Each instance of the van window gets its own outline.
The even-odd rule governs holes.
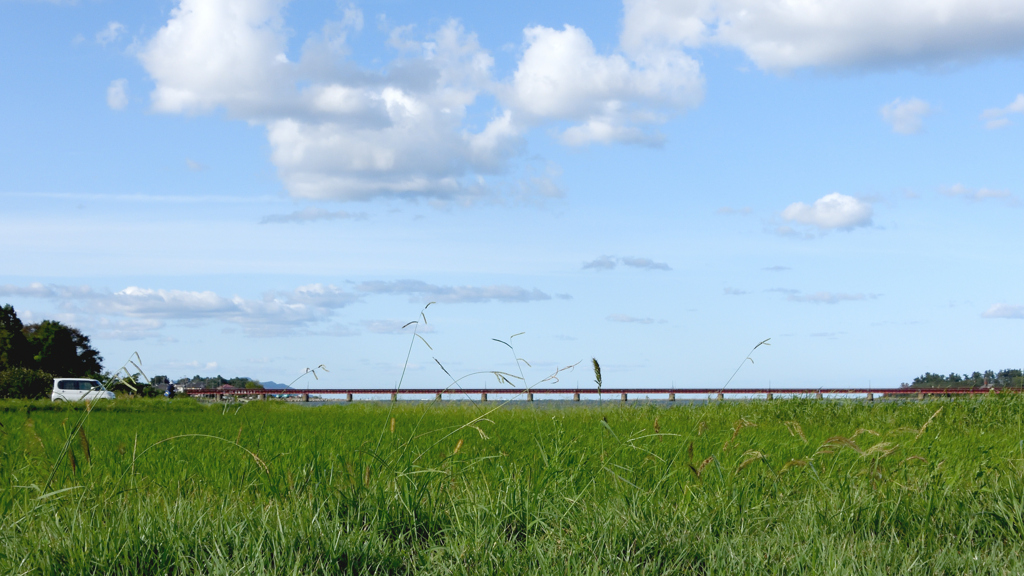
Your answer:
[[[77,382],[73,381],[66,380],[62,380],[58,382],[58,388],[62,390],[78,389]]]

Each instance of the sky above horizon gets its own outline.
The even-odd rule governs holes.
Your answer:
[[[0,0],[0,303],[11,303],[25,323],[54,318],[84,331],[114,371],[138,351],[148,375],[249,377],[287,383],[320,365],[318,387],[387,387],[398,382],[419,313],[431,301],[412,348],[404,386],[440,387],[465,374],[489,370],[517,372],[518,355],[531,385],[562,367],[561,386],[592,386],[591,357],[601,362],[605,387],[713,387],[722,386],[754,345],[767,338],[730,387],[896,386],[921,374],[1023,367],[1024,281],[1021,252],[1024,184],[1024,3],[1019,0],[809,0],[612,0],[516,3],[298,0],[62,1]],[[499,385],[483,374],[462,381],[466,386]]]

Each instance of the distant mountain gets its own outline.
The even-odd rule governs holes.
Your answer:
[[[261,381],[260,383],[264,389],[293,389],[289,386],[284,384],[277,383],[272,381]]]

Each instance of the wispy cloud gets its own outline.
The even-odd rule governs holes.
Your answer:
[[[786,266],[776,265],[774,266],[766,267],[761,270],[772,272],[779,272],[788,271],[792,269]]]
[[[110,331],[113,336],[128,337],[129,332],[138,335],[155,332],[167,320],[218,320],[241,325],[249,335],[269,335],[287,333],[295,328],[324,321],[336,310],[357,301],[360,296],[329,285],[314,284],[297,288],[293,291],[268,293],[260,300],[247,299],[237,296],[225,297],[210,291],[195,291],[168,289],[152,289],[130,286],[118,292],[98,291],[87,286],[75,287],[34,283],[25,287],[6,285],[0,287],[0,296],[18,296],[54,300],[64,311],[93,317],[85,320]],[[116,318],[138,319],[145,323],[120,323]]]
[[[982,113],[981,118],[986,121],[985,124],[986,128],[991,129],[1001,128],[1011,123],[1008,115],[1024,113],[1024,94],[1018,94],[1015,100],[1006,107],[987,109]]]
[[[994,305],[981,315],[985,318],[1021,319],[1024,319],[1024,306],[1001,303]]]
[[[748,207],[732,208],[734,207],[722,207],[718,209],[717,208],[716,213],[726,215],[747,215],[751,213],[752,209]]]
[[[772,288],[765,291],[785,294],[788,301],[805,303],[828,304],[835,304],[847,301],[858,301],[876,299],[882,295],[878,294],[846,293],[823,291],[812,293],[804,293],[798,290],[783,288]]]
[[[480,286],[439,286],[416,280],[400,280],[396,281],[371,281],[358,284],[356,290],[363,293],[378,294],[407,295],[416,300],[452,303],[478,303],[494,301],[503,302],[524,302],[550,300],[551,296],[535,288],[531,290],[515,286],[502,285]]]
[[[104,46],[116,40],[125,31],[125,27],[121,24],[115,21],[108,22],[108,26],[96,34],[95,39],[97,43]]]
[[[362,326],[369,332],[379,334],[411,334],[414,326],[408,326],[408,321],[392,320],[367,320],[362,322]],[[419,333],[429,333],[434,332],[433,326],[429,324],[421,324],[415,329]]]
[[[894,132],[902,134],[914,134],[921,131],[923,124],[923,118],[935,110],[927,101],[916,98],[904,100],[898,98],[893,101],[881,107],[880,112],[884,120],[891,125]]]
[[[594,260],[584,263],[582,269],[607,270],[615,269],[620,264],[627,267],[649,270],[661,270],[666,271],[671,270],[668,264],[654,261],[653,259],[638,257],[620,257],[604,255]]]
[[[110,83],[107,89],[107,103],[109,108],[116,111],[120,111],[128,106],[127,88],[128,81],[125,79],[116,79]]]
[[[748,294],[748,292],[744,290],[729,287],[723,288],[723,293],[726,295],[730,295],[735,296]]]
[[[330,211],[320,208],[310,207],[288,214],[277,214],[265,216],[261,219],[260,224],[277,223],[300,223],[327,220],[363,220],[367,218],[366,213],[352,213],[345,211]]]
[[[974,201],[997,199],[1014,200],[1013,194],[1006,190],[997,190],[986,188],[974,189],[968,188],[959,183],[948,187],[942,190],[942,194],[951,197],[958,197]]]
[[[614,322],[625,323],[650,324],[656,323],[654,319],[648,317],[640,318],[622,314],[612,314],[607,317],[607,320]]]
[[[36,192],[0,192],[0,198],[7,196],[12,197],[20,197],[62,199],[75,201],[124,202],[160,203],[183,204],[241,204],[280,203],[288,201],[272,196],[245,196],[199,195],[194,196],[178,195],[140,194],[106,194],[84,193]]]

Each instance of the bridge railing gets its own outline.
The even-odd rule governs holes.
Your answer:
[[[355,397],[385,396],[396,402],[400,396],[434,396],[436,400],[443,400],[445,396],[454,397],[479,397],[481,401],[486,401],[492,396],[534,401],[535,396],[553,395],[566,397],[570,395],[574,401],[580,401],[583,395],[613,398],[618,395],[620,401],[627,401],[631,395],[675,401],[677,396],[706,396],[721,400],[727,397],[762,397],[770,401],[775,395],[798,396],[814,396],[819,399],[829,396],[863,396],[870,401],[877,396],[923,399],[927,396],[951,396],[984,394],[1002,392],[1021,393],[1024,389],[958,388],[934,389],[899,388],[884,389],[870,388],[793,388],[776,389],[758,388],[733,388],[729,389],[711,388],[538,388],[525,389],[503,388],[387,389],[354,388],[292,389],[196,389],[184,389],[185,394],[195,397],[211,397],[218,400],[239,397],[253,397],[264,400],[268,397],[296,397],[304,401],[317,396],[344,396],[346,401],[354,401]]]

